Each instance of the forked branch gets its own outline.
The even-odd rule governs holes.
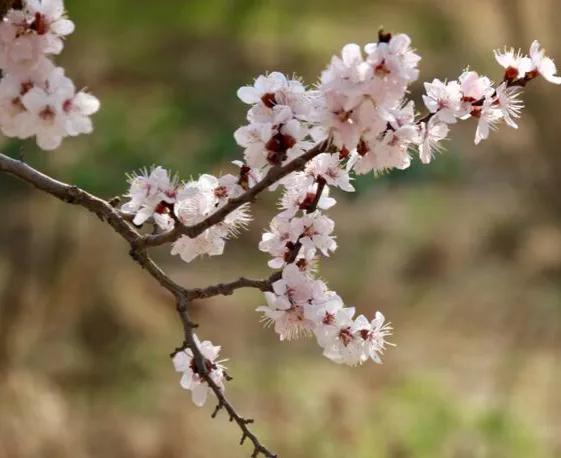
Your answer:
[[[66,184],[40,172],[22,161],[0,154],[0,171],[13,176],[65,202],[82,207],[92,212],[109,225],[129,244],[131,257],[163,287],[174,296],[184,332],[184,342],[182,348],[190,348],[200,373],[217,398],[218,404],[213,417],[221,410],[225,410],[231,421],[235,422],[242,432],[241,443],[249,440],[254,447],[252,458],[261,455],[270,458],[277,457],[263,445],[249,427],[253,420],[247,419],[240,415],[225,396],[223,391],[211,378],[206,367],[204,358],[197,345],[193,331],[197,326],[190,318],[188,310],[189,301],[221,295],[229,295],[241,288],[254,288],[264,291],[270,290],[273,283],[281,277],[279,272],[274,273],[266,280],[255,280],[242,277],[230,283],[222,283],[204,288],[187,289],[174,281],[153,261],[147,252],[148,247],[170,242],[182,235],[195,237],[222,220],[230,213],[246,203],[253,201],[258,194],[294,171],[302,169],[309,160],[328,149],[331,141],[326,140],[284,166],[271,169],[263,179],[239,197],[231,200],[225,205],[203,221],[193,226],[178,226],[172,232],[156,235],[143,235],[130,223],[129,219],[110,203],[74,185]],[[317,198],[314,202],[315,208],[321,192],[318,188]]]

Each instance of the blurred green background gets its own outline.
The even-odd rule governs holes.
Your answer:
[[[504,127],[478,148],[473,147],[474,122],[456,125],[447,152],[427,168],[416,162],[410,169],[380,178],[361,177],[356,195],[341,195],[334,212],[340,249],[321,265],[321,274],[346,301],[370,316],[378,308],[394,323],[396,348],[388,350],[384,365],[349,368],[329,363],[312,340],[281,344],[272,330],[263,329],[254,310],[264,299],[252,289],[194,304],[200,336],[221,345],[233,380],[227,392],[243,414],[257,419],[255,430],[281,457],[370,458],[384,457],[541,458],[561,456],[561,158],[561,90],[540,80],[526,91],[527,108],[518,131]],[[23,155],[32,165],[108,198],[125,191],[125,172],[156,163],[170,167],[186,178],[204,172],[232,171],[230,162],[241,155],[231,133],[244,122],[245,108],[235,97],[236,89],[266,71],[296,72],[311,83],[343,43],[375,41],[378,27],[409,33],[421,56],[421,79],[454,78],[467,66],[500,79],[491,51],[507,44],[525,48],[538,37],[552,56],[561,58],[559,0],[502,0],[337,1],[175,0],[67,0],[66,5],[78,28],[59,60],[78,85],[86,85],[103,102],[93,135],[67,140],[57,153],[38,152],[32,142],[18,143],[1,138],[3,152]],[[182,339],[172,300],[128,258],[126,245],[92,215],[42,195],[6,175],[0,178],[0,457],[208,458],[249,456],[249,447],[238,447],[239,433],[222,415],[211,421],[212,404],[198,410],[180,388],[168,354]],[[228,245],[225,256],[183,264],[161,248],[154,255],[174,278],[188,286],[202,286],[242,275],[267,277],[266,256],[255,247],[274,210],[274,196],[259,199],[250,231]],[[412,97],[419,101],[421,83],[412,87]]]

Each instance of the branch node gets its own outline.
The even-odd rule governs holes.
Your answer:
[[[177,347],[169,354],[170,358],[172,358],[178,353],[185,350],[188,346],[188,344],[184,341],[182,345],[178,347]]]
[[[118,206],[119,205],[121,201],[121,197],[120,196],[116,196],[108,200],[108,204],[114,208]]]
[[[211,418],[216,418],[216,417],[220,410],[222,410],[224,406],[222,401],[219,401],[219,402],[216,407],[212,414],[211,413]]]

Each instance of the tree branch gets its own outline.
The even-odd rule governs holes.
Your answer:
[[[52,195],[65,202],[75,205],[79,205],[96,214],[101,220],[106,222],[129,243],[133,244],[143,237],[122,217],[119,211],[114,208],[105,201],[83,190],[76,186],[67,184],[56,180],[42,173],[31,167],[22,161],[11,158],[3,154],[0,154],[0,171],[10,174],[30,184],[40,190]]]
[[[277,455],[271,452],[263,445],[262,445],[257,437],[247,426],[255,421],[252,419],[247,419],[239,415],[233,406],[224,395],[223,391],[214,381],[210,375],[207,367],[205,363],[205,359],[196,343],[193,331],[193,325],[189,317],[187,309],[187,301],[185,297],[179,297],[177,303],[177,310],[183,323],[185,340],[184,344],[184,348],[189,347],[192,351],[198,373],[201,375],[214,393],[218,401],[217,407],[211,416],[214,418],[222,408],[228,413],[230,421],[234,421],[243,433],[240,442],[241,446],[248,438],[252,443],[254,449],[251,457],[254,458],[261,454],[267,458],[277,458]]]
[[[204,362],[204,358],[195,342],[194,330],[197,326],[190,318],[188,312],[188,305],[190,298],[201,298],[219,294],[231,294],[236,288],[247,287],[267,288],[267,281],[257,281],[241,278],[237,281],[227,284],[222,284],[204,289],[197,289],[190,291],[176,283],[150,258],[145,248],[139,247],[139,242],[143,237],[130,225],[122,214],[107,202],[75,186],[58,181],[38,171],[21,161],[13,159],[0,153],[0,171],[16,177],[40,190],[45,192],[65,202],[83,207],[96,214],[101,220],[106,222],[131,245],[130,253],[133,259],[157,281],[160,285],[171,293],[175,298],[178,312],[182,322],[184,333],[184,345],[188,345],[192,351],[199,370],[218,400],[218,410],[224,408],[228,413],[231,420],[236,422],[242,432],[242,438],[241,443],[248,439],[252,442],[254,449],[251,457],[256,457],[261,454],[268,458],[277,457],[265,447],[247,426],[254,421],[246,419],[237,413],[235,409],[209,375]]]
[[[187,293],[189,300],[207,298],[219,295],[231,295],[235,290],[246,287],[259,289],[264,292],[268,291],[272,291],[272,284],[281,278],[282,272],[278,271],[272,274],[268,279],[262,280],[253,280],[242,277],[235,281],[228,283],[222,283],[204,288],[189,289]],[[313,200],[309,206],[305,211],[309,214],[317,210],[317,207],[327,183],[321,176],[317,181],[317,189]],[[294,243],[286,257],[286,262],[289,264],[295,261],[302,246],[300,239],[303,236],[300,236],[295,244]]]
[[[316,211],[323,192],[326,186],[326,180],[320,177],[317,181],[317,186],[315,195],[313,200],[310,206],[305,210],[307,214],[312,213]],[[285,261],[287,264],[291,264],[295,262],[302,247],[301,239],[305,236],[302,233],[294,244],[292,242],[288,252],[285,256]],[[271,283],[277,280],[281,277],[281,273],[279,271],[276,275],[276,279],[271,281]]]
[[[276,274],[272,274],[268,279],[260,280],[249,279],[241,276],[238,280],[227,283],[221,283],[203,288],[195,288],[187,290],[187,298],[190,300],[209,298],[218,295],[229,295],[233,294],[235,290],[242,288],[255,288],[264,292],[266,291],[270,291],[272,287],[272,283],[277,280]]]
[[[273,283],[280,278],[281,272],[275,272],[266,280],[255,280],[242,277],[230,283],[222,283],[204,288],[187,289],[176,283],[151,259],[146,250],[149,246],[155,246],[176,240],[181,235],[196,237],[210,227],[220,222],[230,213],[246,203],[250,202],[262,191],[294,171],[302,169],[309,160],[327,150],[331,144],[331,139],[318,144],[307,152],[283,166],[272,168],[263,179],[239,197],[232,199],[225,205],[201,222],[192,226],[184,226],[177,224],[175,229],[165,234],[143,236],[131,224],[128,217],[117,209],[112,204],[89,193],[76,186],[58,181],[40,172],[19,160],[0,154],[0,171],[11,175],[65,202],[83,207],[97,215],[101,220],[106,222],[130,244],[130,256],[163,287],[173,295],[176,301],[176,307],[182,323],[184,334],[184,343],[182,349],[189,347],[193,353],[197,368],[217,398],[218,404],[213,417],[223,408],[228,414],[231,421],[235,421],[242,432],[241,444],[248,438],[254,446],[252,457],[256,457],[261,454],[268,458],[277,457],[266,448],[249,428],[253,420],[245,418],[238,414],[221,389],[211,378],[206,367],[204,359],[195,341],[194,330],[197,326],[190,318],[188,311],[189,301],[221,295],[229,295],[239,288],[254,288],[264,291],[271,291]],[[322,179],[318,184],[315,198],[307,212],[315,211],[326,183]],[[301,245],[298,241],[291,252],[292,263],[296,257]]]

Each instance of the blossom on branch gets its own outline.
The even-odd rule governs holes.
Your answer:
[[[525,77],[533,68],[532,60],[529,57],[522,54],[521,50],[516,51],[514,48],[507,49],[506,46],[503,51],[499,50],[494,50],[495,59],[501,66],[505,68],[505,80],[510,81],[514,81]]]
[[[534,72],[544,77],[549,82],[556,84],[561,84],[561,76],[556,75],[557,71],[556,66],[553,60],[545,55],[545,51],[536,39],[531,45],[529,53],[532,64],[532,68],[529,73]]]
[[[257,311],[264,314],[263,320],[267,324],[274,324],[274,329],[279,335],[281,340],[291,340],[307,334],[311,334],[314,328],[314,322],[305,317],[305,307],[314,302],[323,300],[327,291],[326,285],[320,280],[315,279],[306,272],[302,272],[296,264],[289,264],[283,269],[281,279],[272,284],[273,291],[264,293],[268,306],[257,307]]]
[[[225,367],[221,364],[226,360],[217,361],[221,346],[214,346],[209,340],[201,342],[195,334],[194,341],[202,357],[202,361],[197,361],[191,348],[188,347],[175,353],[172,359],[176,371],[182,373],[180,384],[183,389],[191,391],[192,399],[194,404],[200,407],[205,404],[208,394],[210,388],[201,371],[200,364],[204,364],[204,369],[213,382],[218,386],[221,391],[224,391]]]
[[[182,185],[177,192],[177,199],[173,209],[173,213],[178,222],[186,226],[197,224],[227,203],[229,198],[235,197],[244,192],[234,175],[225,175],[218,178],[208,174],[200,175],[199,180],[193,180]],[[251,219],[248,205],[243,205],[230,213],[220,222],[207,229],[195,238],[191,238],[185,235],[174,242],[171,252],[172,256],[177,254],[186,262],[190,262],[197,257],[205,254],[211,256],[222,255],[226,240],[237,235],[241,229],[245,228]]]
[[[130,189],[126,196],[131,199],[121,207],[124,212],[134,214],[133,224],[140,226],[152,217],[158,226],[163,229],[171,229],[174,224],[173,220],[170,215],[172,207],[176,200],[177,194],[178,182],[177,177],[171,175],[167,170],[160,166],[152,168],[150,172],[142,171],[129,177]]]

